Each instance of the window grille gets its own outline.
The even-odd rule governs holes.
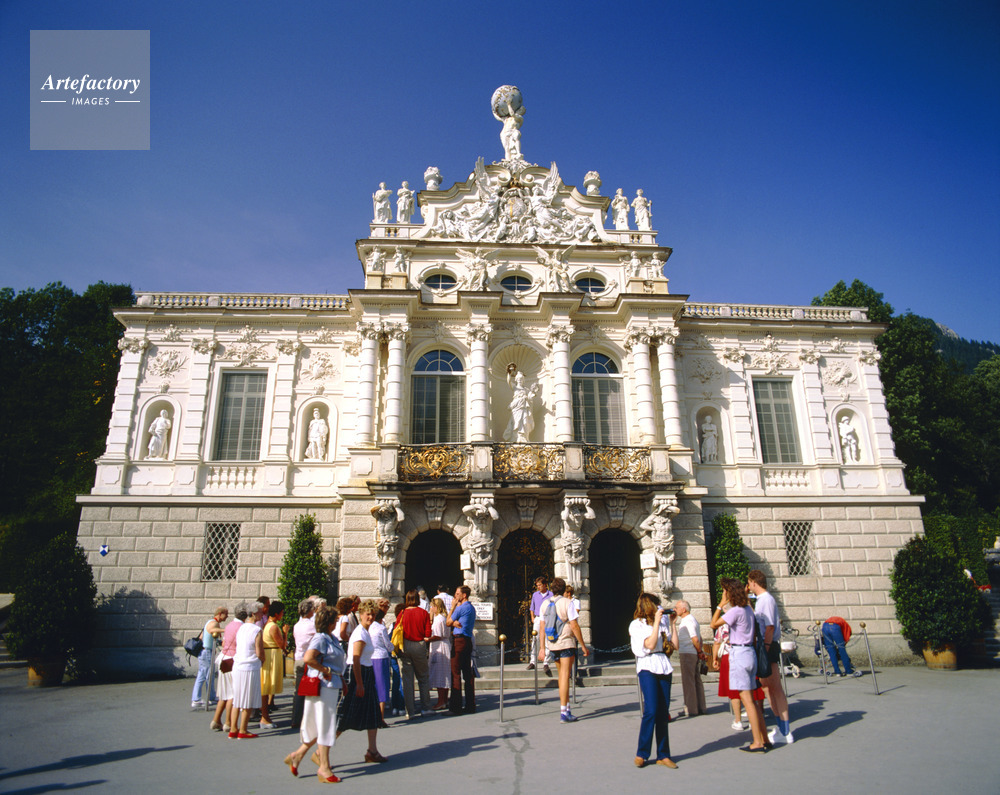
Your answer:
[[[790,576],[801,576],[810,574],[815,570],[812,537],[813,523],[809,521],[793,521],[782,523]]]
[[[790,464],[801,463],[790,382],[782,380],[765,380],[753,379],[753,387],[757,421],[761,446],[762,459],[764,464]]]
[[[232,460],[245,461],[258,459],[262,435],[267,377],[266,373],[223,373],[220,413],[216,437],[215,460]]]
[[[206,527],[206,533],[203,557],[202,576],[202,581],[217,580],[233,580],[236,576],[241,525],[234,523],[208,523]]]

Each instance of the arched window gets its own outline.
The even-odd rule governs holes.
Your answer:
[[[504,290],[515,293],[524,292],[530,289],[532,285],[531,279],[522,275],[512,275],[503,278],[500,283]]]
[[[575,361],[572,368],[574,440],[599,445],[626,445],[626,439],[622,393],[622,380],[617,366],[611,358],[601,353],[585,353]]]
[[[605,282],[599,278],[595,277],[582,277],[575,282],[577,288],[586,293],[599,293],[605,290],[606,286]]]
[[[423,355],[416,363],[412,380],[412,409],[411,440],[412,444],[455,443],[465,441],[465,387],[462,363],[457,356],[447,351],[437,350]]]
[[[427,277],[423,282],[428,288],[436,290],[449,290],[455,287],[457,283],[455,277],[448,273],[436,273]]]

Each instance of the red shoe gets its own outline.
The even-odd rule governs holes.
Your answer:
[[[229,732],[228,734],[228,738],[231,739],[237,739],[239,735],[238,736],[238,732]]]
[[[318,780],[323,783],[340,783],[341,779],[335,775],[332,775],[328,777],[325,776],[321,773],[317,773]]]
[[[254,733],[247,733],[239,732],[238,735],[238,739],[251,739],[259,737]]]

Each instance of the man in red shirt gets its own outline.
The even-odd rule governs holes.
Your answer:
[[[834,673],[838,677],[850,676],[859,677],[863,675],[861,671],[853,669],[851,661],[846,651],[846,644],[850,639],[852,632],[850,625],[841,617],[829,617],[822,627],[823,643],[829,655]],[[838,660],[844,665],[844,673],[840,672]]]
[[[428,645],[432,632],[431,620],[428,612],[419,606],[420,599],[417,590],[412,589],[405,594],[405,608],[399,616],[403,629],[402,675],[404,695],[407,717],[412,719],[430,711],[430,702]],[[414,700],[414,675],[420,690],[421,708],[417,712]]]

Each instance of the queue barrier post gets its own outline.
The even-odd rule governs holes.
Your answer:
[[[862,630],[864,637],[874,689],[875,695],[880,695],[880,692],[878,688],[874,664],[869,641],[866,629],[866,622],[860,622],[860,626]]]
[[[503,723],[504,689],[505,646],[506,635],[502,634],[499,636],[500,646],[500,660],[499,683],[499,721]]]
[[[820,620],[815,620],[815,635],[819,644],[821,668],[827,685],[829,684],[829,679],[832,668],[832,660],[831,667],[827,666],[826,648],[822,636],[822,626],[823,622]]]
[[[534,674],[534,702],[537,706],[540,702],[539,693],[538,670],[537,659],[532,661]],[[532,646],[532,650],[538,648],[538,631],[533,629],[532,634],[533,641]],[[535,656],[538,656],[536,652]]]

